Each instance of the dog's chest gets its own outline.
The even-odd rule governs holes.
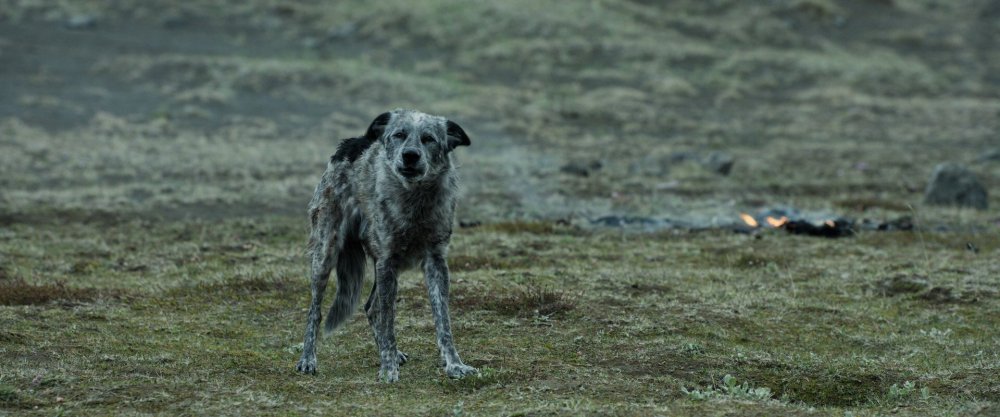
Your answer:
[[[401,207],[400,211],[387,216],[383,216],[374,222],[378,225],[372,237],[376,243],[375,246],[383,255],[397,257],[403,261],[407,268],[420,262],[425,256],[428,250],[447,243],[450,237],[451,219],[446,217],[446,213],[433,210],[426,212],[412,206],[408,208]]]
[[[435,220],[419,217],[407,219],[398,218],[388,224],[388,230],[389,234],[388,239],[395,248],[400,251],[422,251],[430,247],[446,241],[450,236],[447,220],[440,219]]]

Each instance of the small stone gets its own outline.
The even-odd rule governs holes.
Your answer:
[[[582,177],[588,177],[590,173],[601,169],[604,165],[598,160],[593,160],[588,162],[574,161],[568,163],[560,168],[561,172]]]
[[[357,31],[357,24],[349,22],[341,25],[332,27],[328,30],[326,35],[328,39],[334,40],[335,39],[344,39],[349,38],[354,35]]]
[[[889,220],[881,223],[877,226],[876,230],[883,231],[906,231],[913,230],[914,226],[913,221],[911,216],[902,216],[898,218],[893,220]]]
[[[482,225],[481,221],[474,220],[470,221],[459,220],[459,227],[462,228],[473,228],[478,227]]]
[[[942,163],[935,167],[925,192],[925,204],[932,205],[966,207],[984,210],[988,208],[987,192],[984,186],[973,173],[963,166],[955,163]]]
[[[725,176],[729,175],[734,164],[735,160],[732,156],[725,152],[717,151],[718,152],[713,152],[706,156],[702,162],[702,165],[707,169],[711,171]]]
[[[164,29],[179,29],[188,27],[192,24],[194,19],[192,15],[183,11],[175,11],[171,12],[167,12],[167,14],[161,18],[160,23]]]
[[[95,27],[97,23],[97,18],[92,15],[80,14],[82,15],[75,15],[66,20],[65,24],[65,28],[77,30],[91,29]]]

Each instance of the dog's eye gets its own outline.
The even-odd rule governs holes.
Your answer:
[[[426,144],[428,144],[434,142],[434,138],[432,136],[428,135],[423,135],[421,138],[421,143]]]
[[[406,139],[407,135],[408,134],[404,131],[397,131],[397,132],[393,134],[393,138],[398,139]]]

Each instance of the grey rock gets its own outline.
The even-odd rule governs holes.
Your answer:
[[[715,152],[712,152],[703,159],[702,164],[705,168],[713,172],[723,175],[729,175],[734,164],[735,160],[732,156],[724,152],[719,151]]]
[[[97,23],[97,17],[93,15],[82,14],[72,16],[65,21],[65,27],[69,29],[79,30],[90,29],[96,27]]]
[[[976,159],[976,162],[983,163],[996,162],[1000,162],[1000,149],[994,149],[984,153]]]
[[[658,220],[652,218],[639,216],[630,216],[608,215],[592,220],[590,224],[608,227],[644,226],[655,226],[661,224]]]
[[[985,187],[972,172],[962,165],[954,163],[942,163],[935,167],[925,192],[925,204],[932,205],[965,207],[983,210],[988,208],[987,192]]]
[[[179,29],[188,27],[192,25],[194,21],[194,16],[188,12],[182,11],[172,11],[163,16],[160,21],[161,26],[166,29]]]

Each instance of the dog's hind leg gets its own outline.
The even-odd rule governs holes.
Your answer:
[[[398,260],[391,258],[376,260],[375,273],[375,283],[372,294],[366,304],[366,313],[373,330],[375,341],[379,350],[380,360],[379,380],[385,382],[398,382],[400,360],[396,342],[394,325],[397,289],[398,270],[399,264]]]
[[[332,226],[335,220],[332,215],[315,207],[312,214],[313,218],[313,231],[310,239],[311,273],[311,299],[307,318],[302,355],[296,367],[297,371],[309,374],[315,374],[317,369],[316,350],[316,340],[322,318],[321,305],[335,257],[332,244],[335,238]]]
[[[478,370],[463,363],[455,347],[451,330],[448,302],[449,294],[449,273],[443,250],[431,250],[424,262],[424,272],[435,323],[437,341],[444,364],[446,374],[452,378],[460,378],[472,374],[478,374]]]

